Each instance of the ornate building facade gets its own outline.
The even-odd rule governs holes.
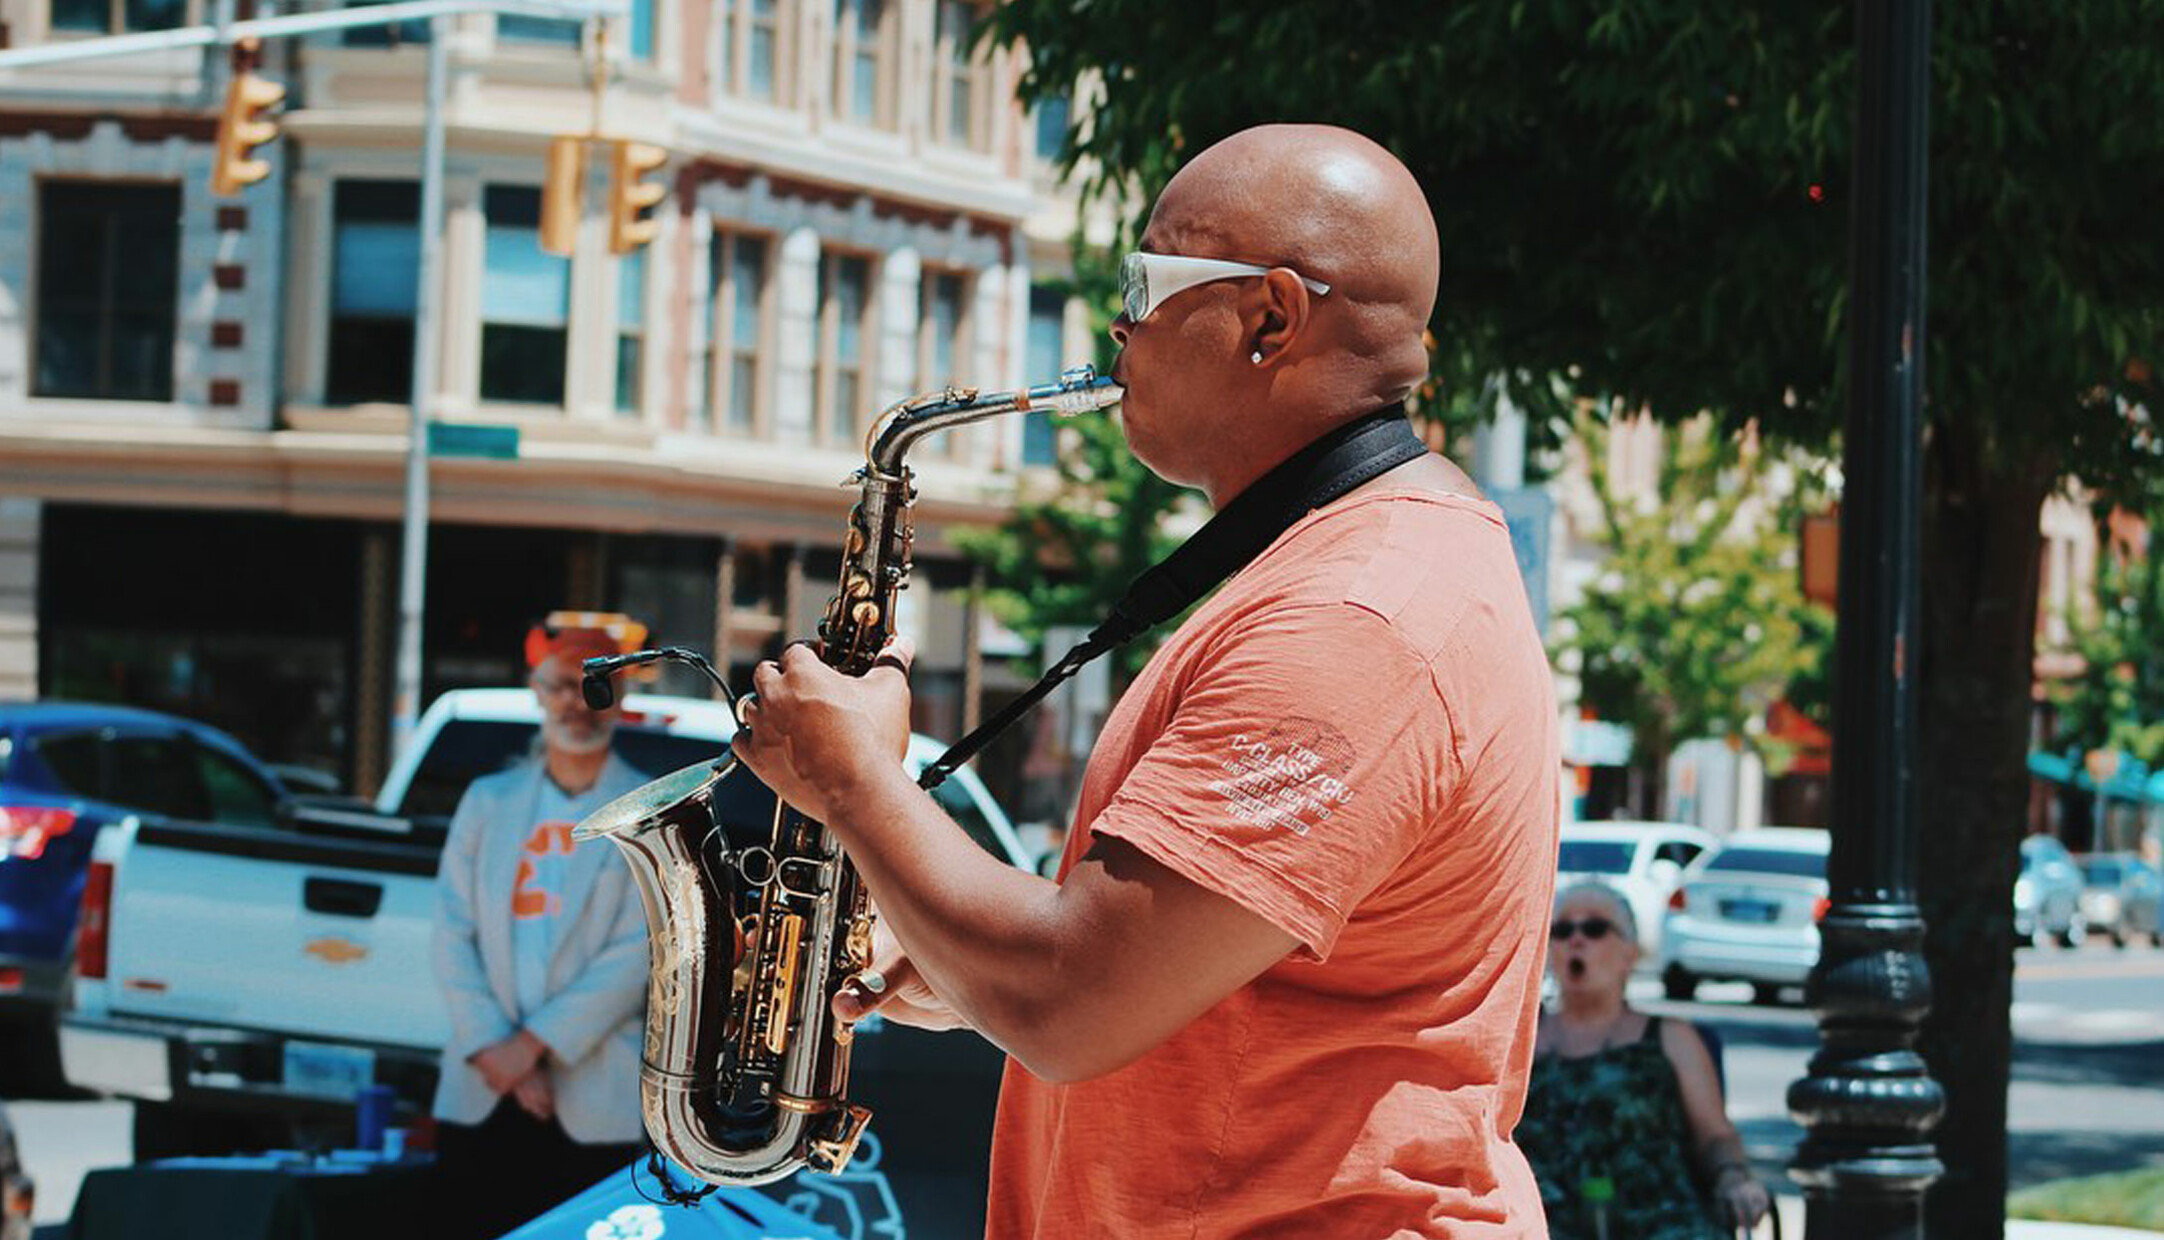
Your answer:
[[[950,382],[994,388],[1039,381],[1095,352],[1067,282],[1077,211],[1053,186],[1048,159],[1067,121],[1015,106],[1016,56],[971,42],[975,8],[958,0],[638,0],[630,16],[588,26],[480,14],[450,19],[436,421],[484,431],[495,452],[434,459],[424,692],[516,679],[523,627],[557,606],[627,611],[653,626],[653,640],[721,650],[739,667],[811,627],[831,585],[852,472],[872,415],[891,401]],[[224,62],[201,51],[167,51],[0,72],[0,693],[131,701],[225,725],[269,758],[330,770],[365,791],[386,767],[416,303],[426,28],[372,27],[267,44],[258,73],[288,87],[268,178],[224,199],[209,188]],[[1050,426],[1010,420],[964,429],[919,454],[918,574],[903,623],[920,642],[919,728],[951,736],[975,719],[986,691],[984,633],[951,531],[1000,520],[1026,471],[1051,459]],[[562,257],[539,246],[545,152],[558,134],[635,140],[667,151],[657,238],[624,256],[608,245],[606,147],[593,147],[574,253]],[[202,22],[208,0],[0,0],[5,47]]]

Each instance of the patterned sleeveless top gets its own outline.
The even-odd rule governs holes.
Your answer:
[[[1660,1019],[1655,1017],[1639,1040],[1575,1058],[1548,1052],[1534,1059],[1525,1110],[1515,1135],[1536,1174],[1553,1240],[1723,1240],[1726,1236],[1693,1178],[1690,1160],[1692,1142],[1673,1068],[1660,1046]],[[1606,1233],[1599,1230],[1599,1189],[1586,1193],[1587,1181],[1604,1177],[1613,1187],[1612,1199],[1605,1203]]]

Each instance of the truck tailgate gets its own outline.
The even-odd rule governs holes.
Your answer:
[[[114,881],[108,972],[114,1014],[206,1022],[306,1036],[434,1048],[448,1037],[448,1020],[428,962],[437,850],[400,841],[327,839],[281,831],[178,822],[144,822]]]

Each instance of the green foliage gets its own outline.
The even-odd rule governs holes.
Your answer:
[[[1611,427],[1588,414],[1576,426],[1600,513],[1599,540],[1606,554],[1601,572],[1564,616],[1567,635],[1556,649],[1576,664],[1582,700],[1602,718],[1631,725],[1637,742],[1632,760],[1657,779],[1674,744],[1698,737],[1728,738],[1757,747],[1777,772],[1788,756],[1765,737],[1761,725],[1766,708],[1824,659],[1831,630],[1802,597],[1797,568],[1798,517],[1816,498],[1808,470],[1782,469],[1802,485],[1771,477],[1777,462],[1748,437],[1725,433],[1705,418],[1665,432],[1656,493],[1642,497],[1618,486],[1607,465]]]
[[[1084,109],[1067,158],[1087,189],[1141,209],[1188,155],[1254,122],[1293,120],[1346,124],[1393,149],[1427,187],[1444,245],[1435,366],[1448,400],[1472,400],[1491,375],[1506,375],[1536,409],[1553,374],[1673,419],[1712,409],[1734,428],[1756,417],[1776,435],[1816,441],[1832,427],[1844,306],[1855,68],[1852,7],[1598,0],[1426,5],[1385,0],[1011,0],[990,14],[991,37],[1028,46],[1027,96],[1101,77],[1103,99]],[[1933,418],[1986,419],[1988,451],[2004,461],[2046,457],[2095,485],[2126,485],[2154,473],[2158,441],[2109,397],[2157,392],[2153,376],[2128,362],[2164,358],[2164,83],[2164,0],[2099,0],[2044,6],[2000,2],[1934,8],[1928,360]]]
[[[1091,416],[1069,423],[1064,431],[1055,487],[1048,495],[1025,498],[1005,525],[989,531],[955,531],[964,550],[987,569],[987,602],[995,615],[1034,644],[1041,643],[1047,628],[1062,625],[1093,626],[1103,619],[1134,577],[1169,553],[1181,540],[1165,533],[1165,518],[1189,491],[1159,479],[1131,456],[1116,420]],[[1173,626],[1166,625],[1115,652],[1116,669],[1123,684]]]
[[[2008,1214],[2012,1217],[2164,1232],[2164,1168],[2150,1168],[2120,1173],[2054,1181],[2022,1190],[2008,1197]]]
[[[2146,556],[2105,556],[2097,582],[2094,614],[2084,614],[2078,607],[2070,618],[2073,650],[2083,661],[2083,672],[2055,687],[2054,699],[2060,710],[2060,740],[2083,750],[2114,749],[2127,752],[2154,769],[2164,762],[2164,572]]]
[[[1088,416],[1064,423],[1050,491],[1022,497],[1011,517],[997,530],[956,530],[955,539],[967,555],[987,568],[987,603],[997,618],[1039,646],[1048,627],[1072,625],[1093,626],[1103,619],[1134,577],[1169,553],[1181,540],[1165,533],[1167,516],[1196,493],[1161,480],[1132,456],[1115,416]],[[1076,280],[1068,291],[1089,306],[1100,372],[1110,368],[1109,338],[1105,330],[1118,308],[1116,270],[1077,243]],[[1131,676],[1173,626],[1168,624],[1110,655],[1121,683]]]

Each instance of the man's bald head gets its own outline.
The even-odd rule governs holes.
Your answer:
[[[1145,249],[1284,265],[1331,285],[1337,344],[1362,357],[1397,362],[1407,388],[1426,374],[1426,354],[1412,355],[1433,308],[1439,271],[1439,244],[1432,214],[1418,181],[1392,154],[1365,136],[1335,126],[1281,124],[1255,127],[1233,135],[1201,152],[1168,183],[1151,218]]]
[[[1201,152],[1173,178],[1159,198],[1140,243],[1144,252],[1261,265],[1264,273],[1186,286],[1154,302],[1142,323],[1116,318],[1111,332],[1122,348],[1113,372],[1127,387],[1121,423],[1133,451],[1162,477],[1203,488],[1219,503],[1331,427],[1407,396],[1428,374],[1423,333],[1435,296],[1439,262],[1436,228],[1421,188],[1404,166],[1379,145],[1345,129],[1307,125],[1270,125],[1243,131]]]

